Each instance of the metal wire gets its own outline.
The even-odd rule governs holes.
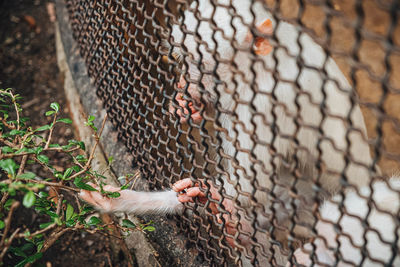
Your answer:
[[[398,253],[398,213],[387,213],[395,224],[394,241],[389,242],[380,236],[381,241],[391,246],[394,256],[386,262],[370,255],[368,232],[379,232],[370,225],[370,216],[378,207],[371,194],[366,196],[353,182],[354,169],[375,180],[383,174],[391,174],[398,166],[400,159],[400,123],[396,101],[400,99],[400,80],[397,76],[400,66],[399,1],[336,1],[332,0],[252,1],[247,12],[234,0],[107,0],[101,1],[65,0],[70,17],[70,23],[93,84],[122,140],[134,156],[134,162],[147,179],[151,189],[169,188],[171,184],[184,178],[191,178],[194,185],[201,183],[205,197],[187,205],[185,213],[177,218],[183,231],[187,232],[188,239],[203,256],[203,261],[209,266],[246,265],[285,265],[287,260],[296,265],[294,253],[301,245],[318,238],[319,206],[331,193],[324,183],[327,175],[335,177],[340,215],[333,225],[337,235],[334,241],[340,246],[332,252],[336,263],[344,262],[352,266],[372,263],[390,266]],[[361,253],[361,261],[346,258],[340,248],[344,237],[352,238],[340,226],[347,216],[359,221],[364,230],[361,245],[353,240],[349,240]],[[345,208],[346,191],[354,188],[357,196],[367,201],[368,211],[364,217],[353,214]],[[372,153],[371,160],[364,161],[354,150],[355,142],[369,142]],[[257,19],[261,7],[274,23],[272,32],[263,32]],[[266,39],[273,49],[267,61],[257,54],[257,43]],[[332,90],[348,103],[348,108],[337,112],[331,106]],[[303,55],[315,45],[325,55],[319,64]],[[343,81],[331,73],[334,59],[352,87],[347,89]],[[364,127],[354,122],[360,107],[363,111],[370,139],[366,139]],[[325,157],[328,149],[338,158],[339,166],[331,168]],[[288,47],[278,31],[297,31]],[[308,91],[309,81],[303,76],[316,77],[314,83],[320,83],[318,93]],[[330,122],[332,131],[342,128],[343,143],[337,142],[339,137],[326,130]],[[293,99],[282,97],[282,86],[292,91]],[[238,36],[243,29],[250,45],[246,47]],[[223,26],[219,14],[225,14],[230,20],[229,26]],[[282,117],[290,124],[290,131],[282,128]],[[193,120],[196,110],[203,119],[199,123]],[[270,90],[265,90],[263,83],[267,77],[270,83]],[[306,145],[303,137],[308,134],[313,137]],[[282,152],[282,144],[290,146],[289,152]],[[205,3],[212,7],[207,12],[201,9]],[[310,184],[306,192],[302,191],[305,181]],[[374,193],[374,186],[370,181],[367,187]],[[204,33],[207,27],[211,30],[209,38]],[[261,106],[264,101],[268,107],[266,113]],[[306,106],[314,112],[303,114]],[[311,255],[315,255],[317,247],[314,243]],[[188,26],[188,18],[194,22],[194,27]],[[284,53],[289,61],[281,63]],[[260,151],[269,155],[260,159]],[[249,240],[246,246],[243,241],[244,237]],[[285,70],[295,73],[287,76]],[[312,121],[309,116],[321,118]],[[240,88],[248,88],[245,94]]]

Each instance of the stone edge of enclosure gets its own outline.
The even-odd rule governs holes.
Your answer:
[[[99,127],[105,115],[105,111],[100,100],[97,96],[88,76],[84,62],[80,55],[76,44],[72,37],[65,5],[62,0],[56,0],[56,7],[57,16],[56,31],[57,58],[60,71],[64,77],[64,89],[70,109],[71,116],[74,121],[74,127],[77,134],[86,144],[93,145],[93,139],[90,131],[81,130],[83,127],[76,127],[83,125],[88,114],[96,117],[95,126]],[[202,266],[199,262],[198,253],[195,249],[188,249],[186,237],[181,232],[174,221],[163,216],[146,216],[145,221],[153,220],[156,231],[148,235],[136,231],[125,240],[129,249],[134,255],[138,266],[163,266],[167,264],[173,266]],[[111,177],[107,183],[117,185],[117,177],[124,174],[135,172],[132,166],[133,158],[124,145],[118,140],[118,136],[111,122],[106,122],[97,153],[93,162],[95,169],[104,169],[107,164],[106,156],[114,156],[112,169],[107,176]],[[140,190],[147,189],[146,180],[142,178],[136,184]],[[143,221],[137,217],[128,216],[135,223]]]
[[[72,107],[70,114],[74,121],[75,134],[88,145],[89,148],[93,146],[90,129],[80,129],[78,128],[84,128],[77,125],[83,125],[85,118],[83,111],[83,107],[80,104],[79,98],[66,62],[65,56],[60,38],[59,29],[57,24],[56,33],[57,58],[60,71],[64,76],[64,88],[69,106]],[[135,231],[125,240],[128,248],[134,251],[136,262],[140,267],[144,266],[148,266],[151,261],[155,262],[157,261],[154,256],[156,254],[152,246],[148,243],[144,234],[140,232]],[[96,152],[93,163],[93,168],[97,170],[105,169],[107,165],[107,161],[101,147]],[[105,176],[110,177],[107,182],[111,184],[117,185],[117,183],[112,172],[110,170]],[[129,218],[136,223],[138,222],[137,218],[131,217]],[[153,260],[149,258],[152,256]]]

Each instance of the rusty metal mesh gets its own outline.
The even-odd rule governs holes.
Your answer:
[[[353,240],[349,242],[360,252],[358,259],[345,258],[340,249],[332,250],[335,259],[353,266],[365,264],[393,264],[395,256],[384,259],[369,254],[366,232],[374,230],[367,217],[378,208],[370,195],[366,197],[353,182],[359,176],[376,179],[394,172],[400,159],[400,95],[400,34],[398,1],[344,0],[253,1],[247,11],[236,5],[248,1],[196,0],[106,0],[102,1],[68,0],[67,5],[74,36],[87,65],[88,72],[120,137],[134,156],[135,162],[153,189],[170,188],[171,184],[183,178],[191,178],[194,183],[202,183],[205,196],[186,206],[186,211],[178,219],[183,221],[180,225],[203,258],[206,265],[284,265],[287,257],[294,263],[293,251],[319,234],[315,227],[319,217],[318,206],[333,193],[322,182],[328,175],[336,184],[336,202],[342,215],[334,224],[338,243],[344,243],[340,236],[346,236],[346,231],[340,227],[340,220],[347,216],[358,221],[364,232],[361,244]],[[355,188],[358,196],[367,201],[368,212],[361,216],[353,214],[343,206],[347,188]],[[392,242],[379,239],[397,255],[398,212],[386,212],[395,226]],[[259,27],[266,18],[256,18],[260,8],[268,11],[273,24],[273,31],[264,31]],[[331,103],[332,94],[341,95],[335,103],[346,103],[343,110],[335,110]],[[368,134],[367,140],[362,120],[356,119],[359,105],[362,110]],[[260,43],[272,49],[265,60],[260,53]],[[333,70],[332,57],[342,72]],[[281,41],[288,30],[291,40]],[[201,9],[204,3],[213,8],[207,11]],[[197,111],[203,119],[195,122]],[[224,19],[230,20],[229,27],[224,26]],[[333,73],[341,72],[346,81]],[[369,178],[367,188],[373,189]],[[230,202],[235,209],[226,208]],[[197,76],[191,76],[191,67]],[[369,144],[371,152],[364,150]],[[356,143],[365,143],[358,148]]]

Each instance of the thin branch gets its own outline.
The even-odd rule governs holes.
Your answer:
[[[6,191],[2,197],[1,201],[0,202],[0,210],[1,212],[9,196],[9,193],[7,192]]]
[[[77,160],[76,159],[76,158],[72,156],[73,162],[79,166],[79,167],[83,169],[85,167]]]
[[[12,99],[16,113],[17,119],[17,130],[20,130],[20,118],[19,111],[16,100],[14,95],[10,90],[10,93],[12,97]]]
[[[20,230],[20,228],[17,228],[12,234],[8,240],[7,244],[5,244],[3,249],[0,255],[0,262],[3,262],[3,258],[5,254],[8,250],[8,249],[12,243],[14,239],[15,238],[16,238],[18,233]]]
[[[47,186],[51,186],[69,191],[81,192],[80,191],[80,189],[64,185],[59,183],[54,182],[50,182],[39,180],[27,179],[23,180],[32,183],[47,185]],[[2,183],[9,184],[13,182],[10,180],[2,180],[4,181],[0,181],[0,183]],[[4,196],[3,197],[4,199]]]
[[[11,129],[11,130],[16,128],[15,125],[9,124],[7,123],[6,119],[5,119],[2,117],[0,117],[0,123],[1,121],[4,125],[5,126],[10,129]]]
[[[141,176],[141,174],[139,170],[138,169],[131,179],[130,179],[124,184],[126,185],[128,184],[133,180],[132,184],[130,188],[132,190],[134,187],[136,183]]]
[[[40,164],[43,168],[47,170],[53,174],[54,174],[54,171],[45,164],[39,160],[36,156],[36,154],[33,158],[36,162]]]
[[[25,233],[22,233],[18,234],[17,238],[30,238],[44,233],[52,229],[56,226],[58,225],[56,223],[52,223],[54,224],[51,224],[45,228],[34,232],[35,233],[31,233],[28,237]]]
[[[50,234],[49,238],[47,238],[44,242],[44,244],[40,252],[44,252],[49,248],[65,233],[69,231],[76,230],[73,228],[67,228],[58,227],[55,231]]]
[[[52,136],[54,128],[55,128],[56,119],[57,117],[57,113],[55,113],[53,119],[52,126],[49,131],[49,135],[45,146],[44,149],[47,149],[48,148],[51,141]]]
[[[15,147],[14,143],[11,142],[7,140],[0,137],[0,142],[3,142],[5,145],[15,148]]]
[[[40,250],[40,252],[44,252],[48,249],[65,233],[69,231],[74,230],[73,228],[66,228],[58,227],[53,231],[47,239],[45,239],[43,246]],[[28,263],[24,266],[27,267],[33,266],[32,265],[32,263]]]
[[[57,201],[57,206],[56,213],[59,217],[61,210],[62,202],[64,197],[63,194],[60,194]]]
[[[43,184],[48,186],[52,186],[69,191],[81,192],[80,191],[80,189],[79,189],[54,182],[50,182],[38,180],[27,179],[27,181],[31,182],[32,183]]]
[[[79,199],[76,194],[73,194],[74,197],[76,201],[78,208],[79,211],[81,211],[81,207]]]
[[[107,118],[107,114],[106,114],[102,122],[102,124],[99,133],[95,133],[95,139],[96,141],[91,150],[88,160],[85,165],[83,169],[73,175],[68,178],[72,179],[75,178],[81,175],[87,171],[89,168],[90,170],[91,163],[94,157],[94,154],[100,139],[102,133],[104,129],[106,120]],[[97,181],[96,182],[97,184]]]
[[[110,267],[113,267],[111,259],[109,254],[108,252],[106,256],[107,256],[108,263]]]
[[[34,132],[29,132],[25,134],[22,140],[20,145],[20,149],[22,149],[24,147],[24,143],[27,139],[28,137],[34,134]]]
[[[9,230],[10,230],[11,223],[12,217],[13,214],[15,209],[20,205],[20,202],[16,201],[11,205],[11,206],[6,219],[4,220],[5,224],[5,226],[4,230],[3,235],[0,242],[0,247],[2,247],[3,246]]]
[[[39,180],[29,179],[25,179],[23,180],[32,183],[41,184],[58,188],[63,189],[67,191],[71,191],[80,192],[80,189],[64,185],[60,183],[54,182],[50,182]],[[12,181],[8,179],[6,180],[0,181],[0,183],[9,184],[13,183],[12,182]]]
[[[0,155],[0,159],[5,158],[12,158],[22,156],[31,155],[35,155],[35,152],[22,152],[24,153],[14,154],[15,153],[7,154],[2,154]],[[43,151],[52,151],[69,153],[80,149],[80,147],[78,146],[73,148],[72,148],[68,150],[64,150],[60,147],[55,147],[43,149]],[[7,145],[10,146],[12,147],[12,145]],[[2,141],[1,138],[0,141]]]
[[[28,155],[24,155],[22,158],[20,166],[18,170],[17,176],[21,175],[25,168],[25,165],[28,158]]]

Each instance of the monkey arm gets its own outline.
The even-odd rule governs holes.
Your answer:
[[[96,191],[90,191],[82,190],[79,195],[82,199],[100,210],[107,212],[124,212],[138,214],[167,214],[182,212],[183,206],[177,197],[176,192],[171,190],[155,192],[141,192],[130,190],[120,190],[119,188],[106,185],[103,190],[114,192],[119,192],[120,196],[117,198],[109,198]]]

